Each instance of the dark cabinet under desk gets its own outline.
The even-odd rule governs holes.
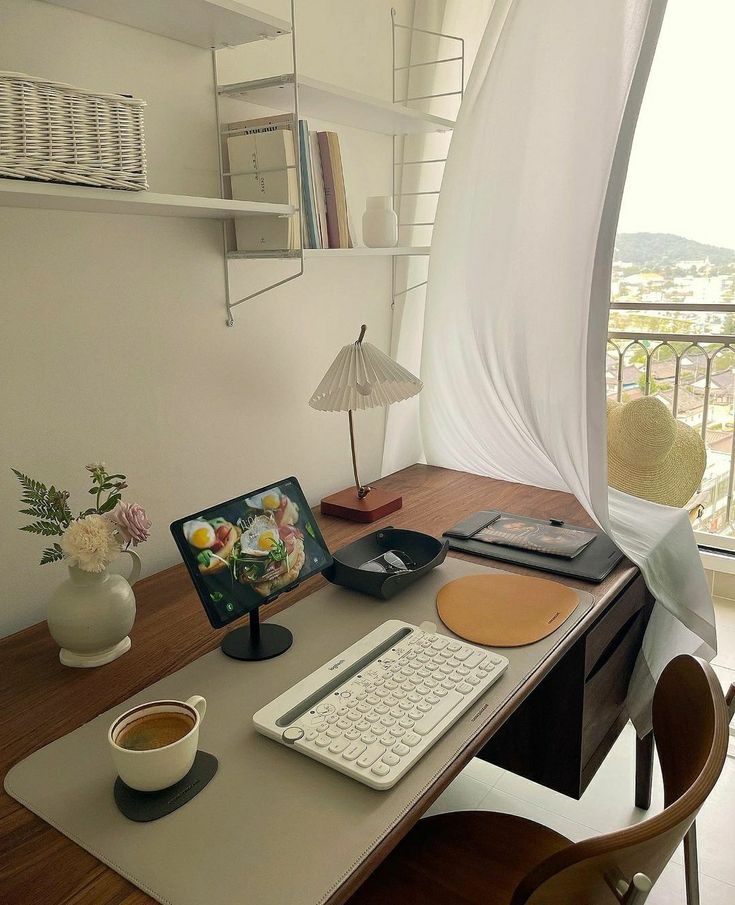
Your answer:
[[[574,798],[581,796],[625,725],[627,718],[624,705],[628,686],[653,604],[653,599],[639,574],[610,604],[582,638],[576,642],[480,752],[478,756],[498,766]]]

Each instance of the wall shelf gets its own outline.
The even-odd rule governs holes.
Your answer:
[[[453,121],[370,97],[300,75],[297,81],[299,92],[299,114],[387,135],[411,134],[450,131],[455,125]],[[219,86],[219,94],[276,110],[293,111],[293,72],[282,76]]]
[[[179,217],[222,220],[245,214],[252,215],[291,215],[295,209],[289,204],[271,204],[182,195],[160,194],[146,191],[134,192],[34,182],[22,180],[0,179],[0,207],[11,207],[36,209]]]
[[[305,259],[360,257],[386,257],[409,256],[425,256],[430,254],[430,246],[418,246],[416,247],[403,247],[381,248],[358,247],[346,249],[304,249],[303,254]],[[232,251],[226,256],[230,259],[243,259],[247,260],[270,259],[299,258],[301,253],[297,250],[287,251]]]
[[[51,3],[206,49],[236,46],[267,38],[271,38],[292,32],[290,23],[265,14],[236,0],[46,0]]]

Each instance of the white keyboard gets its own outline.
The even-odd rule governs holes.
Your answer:
[[[494,652],[437,633],[427,633],[407,623],[390,619],[254,714],[253,721],[258,731],[375,789],[390,789],[472,705],[496,682],[508,665],[508,659]]]

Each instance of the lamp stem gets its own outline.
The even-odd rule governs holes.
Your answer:
[[[355,483],[357,490],[358,499],[364,499],[372,488],[361,485],[358,474],[356,455],[356,451],[352,410],[348,410],[348,414],[352,460]]]

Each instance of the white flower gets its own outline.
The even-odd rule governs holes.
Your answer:
[[[97,514],[92,514],[72,522],[61,537],[60,545],[69,565],[74,566],[88,572],[102,572],[122,549],[116,531],[116,526],[106,518]]]

